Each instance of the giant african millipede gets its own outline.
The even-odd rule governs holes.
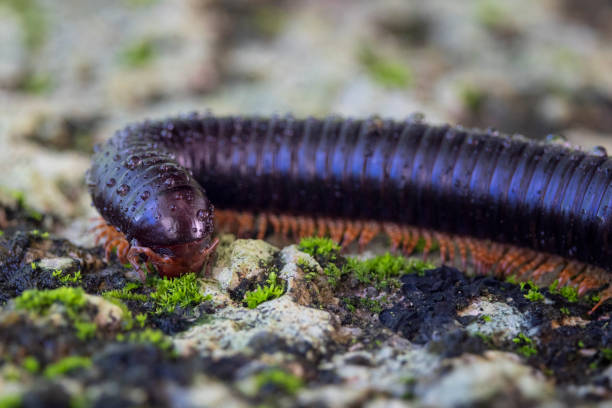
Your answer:
[[[328,235],[345,246],[357,240],[362,249],[376,234],[387,233],[393,249],[410,253],[421,238],[425,243],[425,256],[435,241],[445,262],[470,261],[478,272],[534,279],[553,273],[561,285],[573,285],[581,295],[592,289],[600,291],[600,303],[612,296],[609,286],[612,263],[612,160],[600,152],[590,153],[561,145],[534,141],[490,131],[470,130],[460,127],[427,125],[416,115],[402,122],[374,117],[362,120],[332,116],[324,119],[283,117],[221,117],[193,114],[161,121],[148,121],[121,129],[95,153],[87,181],[95,206],[111,229],[101,224],[98,235],[108,250],[117,246],[119,260],[128,261],[144,277],[140,264],[143,258],[155,265],[161,275],[174,276],[200,269],[219,241],[213,238],[214,223],[218,227],[234,226],[238,233],[264,237],[268,230],[293,236]]]

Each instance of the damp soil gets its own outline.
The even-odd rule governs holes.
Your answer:
[[[152,345],[118,341],[114,332],[102,332],[93,339],[83,340],[64,324],[45,324],[24,312],[4,310],[0,324],[0,368],[10,365],[22,366],[27,357],[34,357],[43,369],[65,357],[77,355],[90,358],[94,367],[72,371],[65,376],[78,381],[82,387],[98,387],[101,391],[91,400],[92,406],[118,406],[136,403],[163,406],[170,405],[168,387],[187,387],[205,376],[227,384],[232,390],[244,377],[267,369],[258,358],[282,354],[302,373],[301,378],[311,387],[342,383],[343,379],[332,369],[322,367],[336,356],[354,349],[376,351],[397,334],[443,358],[452,358],[467,354],[482,354],[489,350],[499,350],[514,353],[558,384],[592,385],[612,391],[612,385],[605,373],[612,361],[612,330],[608,319],[612,306],[606,303],[592,315],[588,314],[592,304],[585,302],[571,302],[559,294],[550,293],[546,288],[540,290],[547,300],[534,301],[527,298],[525,287],[485,276],[471,277],[454,268],[444,266],[418,274],[403,275],[400,279],[401,285],[377,289],[348,278],[341,281],[332,291],[336,301],[312,306],[329,311],[338,327],[358,328],[351,340],[331,342],[322,353],[297,340],[290,343],[272,333],[253,337],[248,345],[249,353],[217,358],[178,354]],[[107,263],[100,248],[83,248],[44,232],[44,228],[53,229],[52,216],[33,217],[31,212],[18,204],[1,206],[4,222],[0,245],[0,304],[4,305],[28,289],[54,289],[63,285],[50,270],[35,266],[42,258],[65,257],[74,260],[73,269],[82,271],[83,278],[79,284],[87,294],[98,295],[112,289],[121,289],[137,278],[114,259]],[[474,334],[467,329],[480,316],[465,316],[460,313],[478,298],[509,305],[525,318],[528,327],[520,338],[501,340],[497,337]],[[133,315],[147,314],[147,327],[171,335],[184,331],[215,313],[215,306],[209,302],[156,315],[152,301],[127,300],[122,301]],[[32,390],[23,401],[25,406],[39,406],[43,403],[74,404],[74,395],[54,379],[34,374],[26,382]],[[268,403],[279,391],[263,387],[254,395],[237,395],[251,403]],[[243,282],[229,295],[236,300],[265,280],[265,272],[258,280]],[[277,255],[268,264],[259,265],[269,272],[281,270],[284,266]],[[146,284],[133,290],[133,294],[148,295],[153,289]],[[137,389],[141,400],[131,399]],[[360,364],[358,356],[351,364]]]
[[[592,315],[588,315],[591,304],[569,302],[560,295],[552,294],[546,289],[540,289],[541,293],[554,302],[534,301],[525,298],[526,290],[515,284],[501,281],[492,277],[468,277],[457,269],[445,266],[426,272],[425,276],[403,275],[401,291],[404,298],[392,307],[380,313],[380,321],[387,327],[397,332],[414,343],[426,345],[429,349],[446,357],[453,357],[466,353],[481,354],[487,350],[493,349],[526,354],[526,361],[560,383],[586,384],[593,383],[612,389],[607,377],[600,375],[612,363],[612,328],[608,317],[612,307],[606,303]],[[492,338],[470,334],[465,327],[479,318],[475,316],[461,317],[458,312],[464,309],[474,300],[481,297],[513,306],[527,319],[530,329],[524,334],[532,343],[517,337],[511,341],[496,341]],[[571,324],[570,316],[579,317],[582,324]],[[529,346],[533,351],[526,350],[523,346]]]

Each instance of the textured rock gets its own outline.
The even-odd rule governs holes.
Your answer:
[[[494,336],[502,340],[508,341],[515,337],[520,333],[529,329],[530,325],[527,318],[519,311],[514,307],[505,303],[489,301],[483,298],[477,298],[468,307],[458,312],[458,316],[473,316],[478,317],[487,316],[487,318],[481,318],[466,326],[466,330],[473,334],[480,333],[489,336]]]
[[[531,368],[522,364],[516,356],[506,353],[488,352],[483,356],[468,355],[449,361],[446,369],[438,375],[432,376],[427,383],[420,384],[416,387],[415,391],[421,403],[427,406],[452,407],[460,405],[490,404],[507,399],[511,399],[515,401],[527,401],[543,403],[550,399],[554,387],[542,375]]]
[[[220,286],[224,290],[230,290],[234,289],[244,280],[252,280],[258,278],[264,271],[263,263],[269,262],[278,249],[264,241],[258,240],[249,240],[239,239],[234,241],[220,254],[212,274],[213,278],[217,280]]]
[[[254,309],[248,309],[241,307],[227,307],[218,311],[209,323],[194,327],[177,337],[176,343],[188,342],[181,347],[190,346],[194,347],[203,355],[209,355],[217,357],[231,355],[240,353],[255,354],[265,351],[272,352],[276,349],[295,348],[307,359],[326,352],[326,345],[335,329],[333,324],[333,320],[328,312],[300,306],[291,300],[289,296],[285,295],[279,298],[263,303]]]

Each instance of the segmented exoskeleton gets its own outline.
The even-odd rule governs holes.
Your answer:
[[[612,160],[605,155],[589,153],[559,145],[458,127],[429,125],[414,117],[403,122],[376,118],[362,120],[335,118],[297,120],[291,117],[220,117],[193,115],[156,122],[145,122],[120,131],[96,152],[87,178],[93,201],[103,218],[126,236],[131,245],[130,256],[125,245],[119,253],[135,265],[142,252],[171,276],[198,265],[176,260],[202,253],[198,260],[211,252],[215,204],[219,224],[234,224],[242,232],[258,232],[261,237],[269,227],[288,235],[329,234],[346,245],[357,238],[362,246],[380,231],[388,233],[393,247],[410,251],[420,237],[426,240],[426,253],[433,241],[438,241],[444,259],[471,258],[479,270],[539,277],[546,273],[556,273],[562,284],[576,284],[582,291],[605,288],[612,263]]]

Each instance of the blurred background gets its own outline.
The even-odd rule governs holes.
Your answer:
[[[566,136],[570,142],[586,146],[612,145],[612,3],[608,0],[513,0],[344,1],[336,0],[261,1],[247,0],[0,0],[0,187],[6,191],[22,191],[29,206],[73,219],[84,219],[94,213],[82,181],[93,145],[110,137],[116,129],[134,121],[210,109],[216,114],[293,114],[297,116],[339,114],[357,116],[379,115],[401,119],[414,112],[422,112],[429,122],[460,124],[543,138],[550,134]]]

